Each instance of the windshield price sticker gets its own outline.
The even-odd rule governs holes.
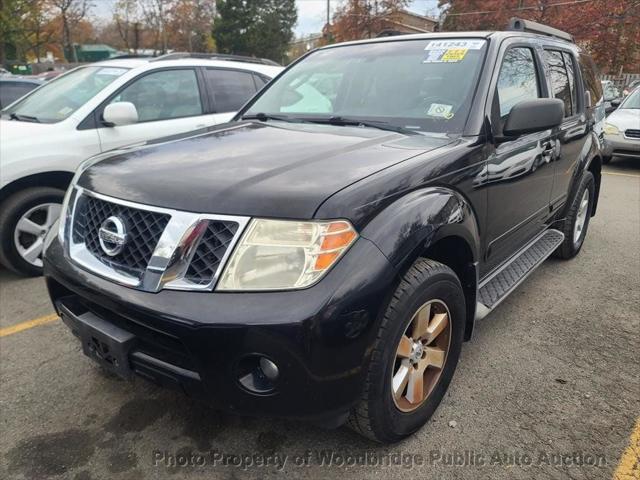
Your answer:
[[[428,50],[427,56],[423,61],[423,63],[454,63],[459,62],[464,59],[466,54],[469,49],[465,48],[450,48],[448,49]]]
[[[468,40],[461,39],[457,40],[435,40],[428,43],[424,50],[440,50],[459,49],[476,50],[480,49],[484,46],[485,42],[484,40]]]

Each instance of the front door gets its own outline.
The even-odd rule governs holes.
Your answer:
[[[195,68],[185,68],[183,69],[169,69],[150,72],[139,77],[127,85],[111,98],[109,103],[120,102],[132,102],[138,111],[138,122],[134,124],[108,127],[101,125],[98,129],[102,151],[200,129],[217,123],[213,115],[206,115],[204,96],[200,92]],[[98,112],[99,118],[102,112]]]
[[[485,247],[485,263],[481,274],[487,273],[511,256],[544,228],[544,221],[549,217],[549,206],[553,182],[554,167],[551,163],[555,149],[550,130],[520,136],[512,140],[501,139],[495,146],[495,150],[488,160],[483,182],[488,189],[487,237],[488,241]],[[501,138],[502,129],[512,107],[519,102],[544,97],[546,92],[543,70],[533,47],[521,44],[506,46],[503,55],[492,102],[492,127],[495,138]]]

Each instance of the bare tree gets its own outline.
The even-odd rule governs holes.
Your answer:
[[[73,27],[79,22],[84,19],[91,5],[90,0],[51,0],[52,5],[58,9],[62,24],[62,41],[63,51],[66,59],[67,52],[71,52],[73,63],[78,61],[76,49],[73,44]]]

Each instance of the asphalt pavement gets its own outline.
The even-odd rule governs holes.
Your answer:
[[[288,478],[357,479],[586,479],[639,479],[640,423],[634,427],[640,416],[640,160],[616,160],[604,170],[599,212],[592,221],[582,253],[572,261],[547,260],[499,308],[477,326],[472,342],[465,343],[458,369],[444,401],[428,424],[410,439],[389,447],[372,444],[345,428],[330,430],[299,422],[221,414],[176,393],[161,389],[140,379],[128,383],[104,372],[81,354],[79,344],[53,314],[42,278],[24,279],[0,269],[0,479],[37,479],[60,478],[77,480],[178,478],[219,479],[264,479],[285,474]]]

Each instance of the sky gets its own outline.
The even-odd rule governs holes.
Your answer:
[[[295,29],[295,33],[297,37],[320,32],[325,21],[327,0],[296,0],[298,11],[298,23]],[[438,12],[437,4],[439,0],[411,0],[408,10],[424,15],[437,16]],[[113,9],[114,0],[93,0],[94,5],[93,14],[100,19],[110,19]],[[342,0],[329,0],[332,13]]]

